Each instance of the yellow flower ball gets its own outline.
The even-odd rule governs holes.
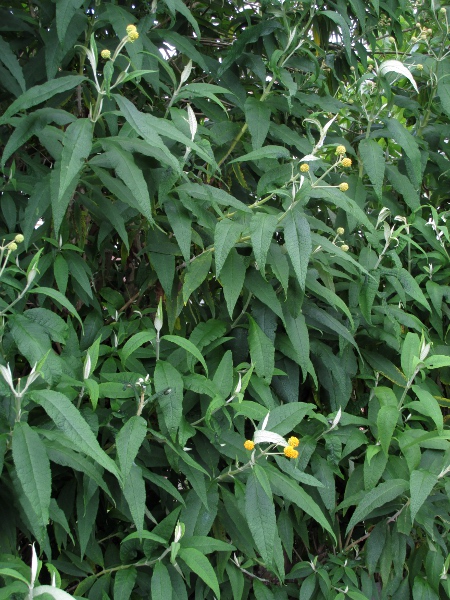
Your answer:
[[[347,244],[343,244],[341,247],[341,250],[345,252],[348,252],[349,250],[349,246]]]
[[[111,57],[111,53],[110,50],[106,49],[105,49],[101,51],[101,57],[106,60],[110,58]]]
[[[130,24],[126,27],[126,31],[128,35],[133,32],[136,32],[137,30],[136,26],[134,24]]]
[[[22,243],[24,240],[24,236],[21,234],[17,234],[14,239],[14,241],[18,244]]]
[[[300,442],[298,438],[294,436],[291,436],[288,440],[289,447],[290,446],[294,448],[298,447]]]
[[[416,67],[418,71],[423,71],[424,68],[422,64],[417,64]]]
[[[349,186],[345,181],[338,186],[340,191],[344,192],[348,190],[349,188]]]
[[[342,227],[338,227],[336,231],[338,235],[343,235],[345,233],[345,229]]]
[[[343,167],[350,167],[352,165],[352,161],[351,159],[346,157],[346,158],[343,159],[341,163]]]
[[[307,173],[309,170],[309,165],[305,163],[304,163],[300,165],[300,171],[303,173]]]
[[[136,31],[131,31],[128,35],[128,40],[133,43],[135,41],[139,38],[139,33]]]
[[[342,155],[346,153],[346,149],[345,146],[341,145],[337,145],[335,153],[338,155]]]
[[[13,251],[17,250],[18,245],[14,242],[10,242],[7,246],[7,247],[9,251]]]
[[[292,446],[288,445],[288,446],[284,448],[284,453],[287,458],[289,458],[294,459],[298,457],[298,451],[293,448]]]
[[[249,440],[246,440],[244,443],[244,445],[245,449],[250,451],[254,449],[255,445],[253,441]]]

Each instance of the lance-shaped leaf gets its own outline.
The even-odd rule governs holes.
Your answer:
[[[52,208],[55,231],[57,235],[72,195],[78,182],[79,176],[84,164],[90,153],[92,144],[93,123],[88,119],[78,119],[70,124],[65,133],[63,140],[63,147],[61,158],[52,174],[51,192],[52,200]]]
[[[416,92],[419,93],[415,80],[407,66],[397,60],[387,60],[382,62],[380,66],[378,71],[380,75],[385,75],[393,72],[397,74],[407,78],[413,86]]]
[[[104,142],[104,146],[107,150],[106,155],[111,165],[119,177],[127,187],[130,197],[130,203],[144,215],[150,223],[154,223],[152,215],[150,198],[147,183],[141,170],[134,161],[133,157],[130,153],[125,151],[118,145],[114,143]]]
[[[312,248],[310,227],[306,218],[302,213],[294,209],[287,212],[284,222],[284,230],[285,244],[295,272],[296,276],[301,288],[304,290],[307,270]]]
[[[408,489],[409,485],[405,480],[399,479],[393,479],[378,485],[365,495],[358,504],[347,527],[346,532],[350,531],[354,526],[363,520],[374,510],[392,501],[402,494]]]
[[[253,215],[250,224],[250,232],[253,249],[258,267],[264,277],[267,254],[275,231],[277,227],[278,221],[277,216],[259,212]]]
[[[49,511],[51,492],[51,478],[50,465],[45,446],[36,432],[26,423],[19,422],[15,424],[12,436],[12,448],[13,458],[16,469],[17,476],[24,492],[34,508],[40,526],[46,527],[49,517]]]
[[[179,552],[179,556],[193,572],[197,574],[213,591],[217,599],[220,600],[220,589],[216,574],[211,564],[202,552],[194,548],[180,548]]]
[[[232,317],[233,311],[244,284],[246,269],[244,259],[235,248],[232,248],[221,270],[220,282],[222,285],[225,299],[230,317]]]
[[[41,85],[34,86],[28,90],[13,102],[8,108],[0,119],[0,124],[6,123],[12,116],[21,110],[25,110],[43,102],[57,94],[67,91],[74,88],[87,79],[83,76],[70,75],[60,78],[51,80]]]
[[[264,489],[253,471],[252,471],[247,480],[245,495],[245,515],[258,552],[267,566],[271,565],[273,561],[274,545],[274,540],[276,532],[276,519],[273,499],[268,497]]]
[[[67,397],[62,393],[51,390],[36,391],[31,394],[33,401],[42,406],[48,415],[59,429],[64,432],[67,437],[75,446],[80,451],[91,457],[100,465],[113,474],[120,480],[120,476],[117,468],[113,460],[103,451],[90,427],[81,414]]]
[[[180,424],[182,416],[183,388],[183,380],[180,374],[169,362],[163,361],[157,361],[154,376],[155,393],[163,392],[158,401],[158,407],[161,412],[161,416],[164,424],[173,439],[175,438],[177,430]]]
[[[145,420],[140,416],[132,416],[120,430],[116,438],[116,446],[118,459],[121,471],[124,481],[127,478],[140,447],[144,440],[147,432],[147,425]]]
[[[248,338],[251,358],[257,374],[265,379],[270,383],[273,374],[274,366],[274,359],[275,349],[273,344],[269,337],[265,334],[252,317],[249,317],[249,333]]]
[[[260,149],[267,135],[269,129],[271,112],[269,107],[259,100],[253,97],[248,97],[245,103],[245,115],[249,130],[252,137],[252,145],[254,150]]]
[[[411,474],[410,482],[411,504],[410,502],[411,522],[413,523],[418,512],[432,491],[438,481],[438,477],[434,474],[425,470],[414,470]]]
[[[219,277],[222,268],[229,253],[239,239],[242,229],[242,224],[234,222],[229,219],[223,219],[217,223],[214,236],[215,255],[216,277]]]
[[[358,148],[361,160],[377,195],[381,200],[383,182],[384,178],[385,164],[384,152],[382,148],[375,140],[369,139],[362,139]]]
[[[145,489],[145,483],[142,475],[142,471],[140,467],[132,463],[129,473],[124,481],[123,490],[124,495],[130,510],[130,512],[139,535],[142,533],[144,525],[145,507],[146,494]]]

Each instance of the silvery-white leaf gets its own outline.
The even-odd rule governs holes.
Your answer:
[[[192,62],[190,59],[189,61],[183,70],[181,74],[180,81],[180,88],[185,82],[189,78],[192,68]]]
[[[255,444],[262,443],[267,443],[279,445],[285,447],[288,445],[285,439],[280,435],[270,431],[262,430],[256,430],[254,436],[253,440]]]
[[[32,544],[32,548],[31,567],[31,583],[30,587],[33,588],[36,581],[37,574],[38,568],[38,558],[36,553],[35,546],[36,545]]]
[[[318,160],[320,159],[312,154],[310,154],[305,156],[301,159],[301,162],[308,162]]]
[[[331,429],[334,429],[338,424],[341,418],[342,412],[341,406],[336,414],[335,418],[333,420],[331,427]]]
[[[265,430],[266,425],[267,427],[268,418],[269,420],[270,410],[265,417],[262,423],[260,428],[261,430]]]
[[[62,590],[53,587],[48,585],[41,585],[33,590],[33,598],[36,598],[44,594],[51,596],[55,600],[73,600],[73,596]]]
[[[197,126],[198,126],[195,114],[193,110],[189,104],[188,103],[187,108],[188,118],[191,136],[191,140],[194,140],[195,135],[197,131]]]
[[[397,60],[387,60],[382,63],[379,69],[379,74],[384,75],[389,72],[394,72],[405,77],[410,81],[414,88],[418,94],[418,90],[415,80],[410,71],[404,64]]]

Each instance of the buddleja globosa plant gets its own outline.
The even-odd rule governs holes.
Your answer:
[[[223,2],[42,0],[38,3],[6,2],[0,10],[1,197],[0,202],[0,599],[194,600],[425,600],[449,598],[450,450],[448,420],[450,375],[448,214],[450,113],[449,11],[445,5],[404,0],[332,2],[227,0]]]

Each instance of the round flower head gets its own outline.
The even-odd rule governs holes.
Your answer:
[[[348,252],[349,250],[349,246],[347,244],[343,244],[341,247],[341,250],[345,252]]]
[[[111,57],[111,53],[110,50],[106,49],[105,49],[101,51],[101,57],[106,60],[110,58]]]
[[[336,231],[338,235],[343,235],[345,233],[345,229],[342,227],[338,227]]]
[[[345,181],[338,186],[340,191],[344,192],[348,190],[349,188],[349,186]]]
[[[416,67],[418,71],[423,71],[423,67],[424,68],[422,64],[417,64]]]
[[[18,244],[22,243],[24,240],[24,236],[21,234],[17,234],[14,239],[14,241]]]
[[[17,244],[14,242],[10,242],[7,246],[8,250],[12,252],[13,251],[17,250]]]
[[[293,448],[293,447],[289,445],[284,448],[284,454],[287,458],[296,459],[298,456],[298,451]]]
[[[298,447],[300,442],[298,438],[294,436],[291,436],[288,440],[289,447],[290,446],[294,448]]]
[[[343,159],[341,163],[343,167],[350,167],[352,165],[352,161],[351,159],[346,157],[346,158]]]
[[[134,24],[130,24],[126,27],[126,31],[128,35],[133,32],[136,32],[137,30],[136,26]]]
[[[249,440],[246,440],[244,443],[244,445],[245,449],[250,451],[254,449],[255,445],[253,441]]]
[[[132,42],[136,41],[139,37],[139,33],[136,31],[132,31],[128,34],[128,38],[130,42]]]
[[[338,155],[342,155],[346,153],[346,149],[345,146],[341,145],[337,145],[335,153]]]
[[[309,165],[306,163],[302,163],[300,166],[300,171],[303,173],[307,173],[309,170]]]

